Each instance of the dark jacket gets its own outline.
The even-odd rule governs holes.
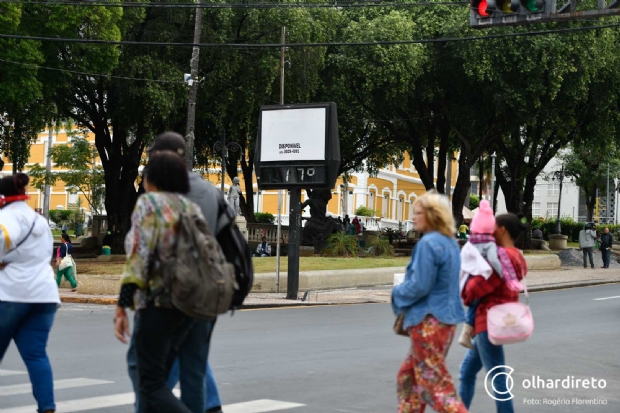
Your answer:
[[[67,254],[72,255],[72,244],[70,243],[62,243],[60,247],[60,258],[64,258]]]
[[[613,244],[613,236],[610,232],[609,234],[602,234],[600,240],[601,240],[600,245],[599,247],[601,251],[608,249],[606,248],[611,248]]]

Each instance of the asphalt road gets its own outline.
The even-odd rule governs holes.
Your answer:
[[[383,413],[396,411],[395,375],[407,351],[407,340],[392,333],[393,316],[387,304],[360,305],[244,311],[220,319],[215,331],[211,359],[224,404],[226,413],[299,412]],[[507,364],[513,367],[515,406],[517,412],[541,412],[620,413],[620,324],[620,284],[572,289],[530,294],[536,327],[533,337],[526,343],[506,346]],[[112,307],[80,305],[64,305],[58,314],[49,345],[49,353],[53,364],[57,390],[58,412],[83,411],[119,413],[131,411],[131,388],[126,374],[124,356],[127,348],[112,336]],[[23,363],[12,345],[0,370],[0,413],[35,412],[33,399],[29,392]],[[538,375],[541,379],[594,378],[607,382],[605,389],[525,389],[522,381]],[[485,392],[481,373],[471,412],[495,412],[493,402]],[[458,367],[465,350],[455,343],[449,352],[448,363],[454,380],[458,385]],[[574,404],[585,399],[607,404]],[[549,405],[558,401],[569,404]]]

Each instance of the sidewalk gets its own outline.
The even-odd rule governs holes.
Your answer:
[[[391,285],[368,288],[357,288],[323,291],[312,291],[308,293],[305,301],[300,301],[305,293],[299,292],[299,300],[286,300],[286,290],[279,293],[250,293],[244,304],[244,308],[267,308],[293,306],[336,305],[371,303],[390,303]],[[620,282],[620,269],[615,268],[605,269],[586,269],[575,267],[566,267],[560,270],[529,271],[527,279],[528,291],[533,292]],[[98,304],[107,305],[116,305],[117,296],[107,295],[89,295],[77,293],[73,293],[68,289],[60,289],[61,301],[68,303]]]

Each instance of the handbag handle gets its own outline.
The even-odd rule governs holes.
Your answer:
[[[524,291],[526,302],[526,303],[529,307],[529,296],[527,288],[527,283],[524,277],[521,281],[524,287]]]

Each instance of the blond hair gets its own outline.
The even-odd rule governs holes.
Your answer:
[[[414,204],[415,209],[421,208],[425,213],[427,225],[431,229],[449,237],[453,237],[456,231],[455,222],[452,213],[448,196],[432,192],[428,192],[416,200]]]

